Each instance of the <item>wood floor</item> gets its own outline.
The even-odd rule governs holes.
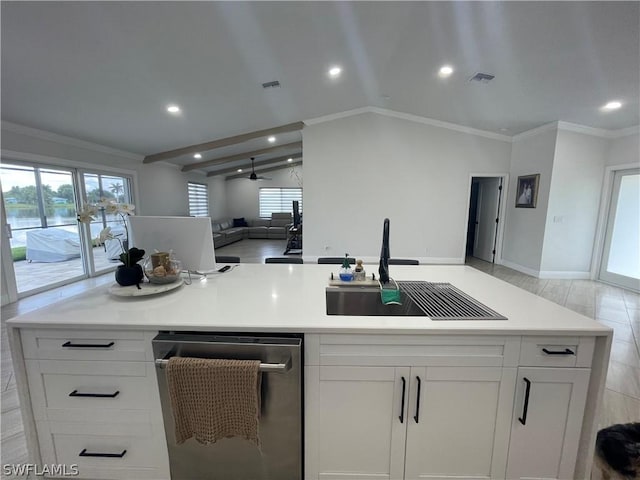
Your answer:
[[[480,270],[554,302],[592,318],[614,329],[614,337],[604,399],[604,403],[599,422],[600,428],[614,424],[640,421],[640,295],[618,288],[587,280],[541,280],[501,266],[470,258],[467,263]],[[26,298],[13,304],[2,307],[0,338],[1,370],[0,382],[1,396],[1,461],[3,465],[27,462],[27,453],[11,359],[7,339],[5,321],[9,318],[35,310],[84,292],[98,286],[113,282],[113,274],[107,274]],[[263,263],[266,257],[283,255],[286,244],[285,240],[266,240],[247,239],[215,250],[218,255],[240,255],[242,263]],[[3,475],[3,479],[22,478],[26,477],[7,477]]]

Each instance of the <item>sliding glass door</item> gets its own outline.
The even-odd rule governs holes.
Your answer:
[[[640,169],[619,170],[615,173],[609,212],[600,272],[600,280],[640,292]]]
[[[75,183],[73,171],[54,167],[35,166],[3,163],[0,174],[6,218],[9,231],[12,258],[18,296],[45,290],[86,276],[82,242],[76,219]]]
[[[121,252],[119,241],[105,245],[99,244],[99,232],[109,225],[114,233],[126,241],[125,230],[120,217],[101,212],[91,225],[77,224],[77,207],[85,203],[96,203],[105,198],[121,203],[133,203],[131,177],[123,175],[93,171],[87,171],[32,163],[3,161],[0,170],[0,180],[7,232],[3,232],[3,241],[8,240],[11,249],[3,249],[2,262],[12,262],[14,268],[15,288],[8,296],[20,298],[85,278],[114,270],[118,264],[118,257]]]

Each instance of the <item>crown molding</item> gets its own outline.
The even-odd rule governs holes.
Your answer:
[[[640,126],[636,125],[637,126],[628,127],[623,129],[617,130],[612,132],[612,138],[620,138],[633,135],[637,135],[640,134]]]
[[[529,138],[548,131],[553,130],[558,128],[558,122],[552,122],[518,134],[511,137],[511,141],[514,142],[520,141],[524,139]]]
[[[18,124],[3,120],[0,125],[2,129],[10,132],[29,136],[44,140],[52,141],[60,144],[73,146],[93,151],[121,157],[127,159],[142,162],[144,156],[94,143],[34,128]]]
[[[511,137],[495,133],[429,118],[381,108],[368,106],[312,119],[304,121],[305,125],[314,125],[335,120],[368,113],[373,113],[386,116],[428,125],[491,139],[509,143],[511,142]]]

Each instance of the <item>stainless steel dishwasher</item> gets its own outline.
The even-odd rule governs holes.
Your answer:
[[[161,332],[152,340],[166,434],[172,480],[299,480],[303,477],[302,454],[302,353],[303,337],[297,334],[272,336],[236,334],[206,334],[187,332]],[[242,438],[226,438],[213,444],[205,445],[199,443],[192,438],[180,445],[176,445],[174,423],[168,392],[165,367],[172,356],[250,360],[260,360],[262,376],[261,389],[261,416],[259,426],[261,450]]]

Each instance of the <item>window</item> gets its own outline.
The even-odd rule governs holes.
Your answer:
[[[302,214],[302,188],[260,188],[259,193],[259,205],[260,217],[265,218],[270,218],[272,213],[287,212],[292,212],[293,205],[292,202],[296,199],[299,203],[299,209]]]
[[[198,217],[199,216],[209,216],[208,201],[208,185],[191,182],[188,182],[189,215]]]

